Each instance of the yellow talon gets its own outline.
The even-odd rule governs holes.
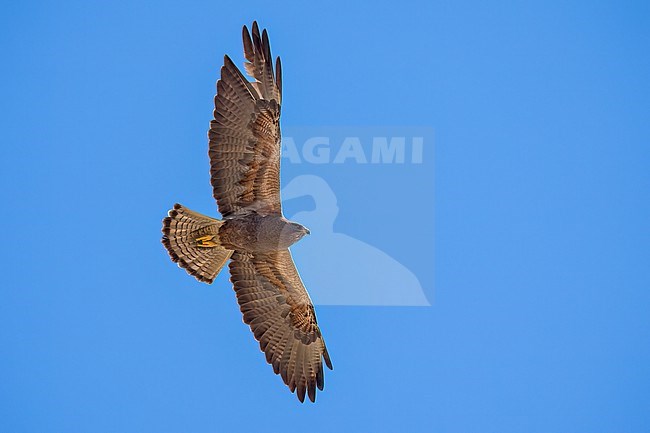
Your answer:
[[[207,248],[219,246],[214,242],[211,240],[214,239],[214,235],[208,235],[196,239],[198,248],[199,247],[203,247]]]

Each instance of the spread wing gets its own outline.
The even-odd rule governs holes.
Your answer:
[[[213,195],[218,204],[219,212],[225,217],[249,210],[254,210],[262,214],[281,214],[279,177],[280,163],[280,137],[281,72],[280,59],[276,59],[274,73],[268,35],[265,29],[260,37],[258,25],[254,21],[252,29],[252,40],[246,25],[243,29],[244,54],[247,60],[246,71],[256,80],[250,83],[227,55],[225,57],[215,99],[214,119],[211,123],[209,133],[209,153],[211,165],[211,181],[213,188]]]
[[[298,397],[303,402],[306,392],[312,402],[315,401],[316,387],[322,391],[324,383],[323,362],[332,370],[332,365],[316,319],[314,308],[297,271],[289,250],[268,253],[258,253],[234,252],[230,265],[231,278],[245,323],[249,325],[266,357],[268,363],[272,365],[275,373],[280,375],[293,393],[296,389]]]

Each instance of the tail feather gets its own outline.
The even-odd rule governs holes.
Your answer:
[[[163,235],[162,241],[172,260],[201,282],[212,283],[233,252],[224,248],[221,244],[219,238],[219,228],[224,222],[187,209],[179,204],[175,204],[173,209],[169,211],[168,217],[164,218],[162,231]]]

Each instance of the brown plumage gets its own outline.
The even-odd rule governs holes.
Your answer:
[[[163,221],[163,242],[172,260],[200,281],[212,283],[229,258],[231,278],[244,322],[249,325],[273,369],[302,402],[306,395],[315,402],[316,388],[322,390],[324,382],[323,363],[332,370],[332,365],[317,321],[313,305],[297,271],[288,247],[310,232],[304,226],[286,220],[282,214],[280,191],[280,110],[282,99],[281,63],[278,57],[273,65],[267,31],[260,33],[258,25],[254,21],[251,34],[244,25],[243,38],[246,71],[255,81],[250,82],[226,55],[215,97],[215,109],[209,132],[209,152],[213,193],[223,220],[207,217],[176,204]]]

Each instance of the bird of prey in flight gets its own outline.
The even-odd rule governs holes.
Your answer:
[[[283,218],[280,190],[280,115],[282,99],[281,59],[276,58],[274,67],[267,31],[260,32],[257,22],[253,22],[251,35],[247,27],[243,26],[243,41],[246,73],[254,79],[249,81],[226,54],[217,85],[214,114],[208,134],[211,182],[222,220],[202,215],[176,203],[163,222],[162,241],[172,260],[198,280],[211,284],[229,259],[230,276],[245,323],[249,325],[268,362],[302,403],[306,393],[311,401],[315,401],[316,388],[322,390],[324,383],[323,362],[332,370],[332,364],[317,322],[314,308],[293,261],[289,247],[310,232],[306,227]]]

